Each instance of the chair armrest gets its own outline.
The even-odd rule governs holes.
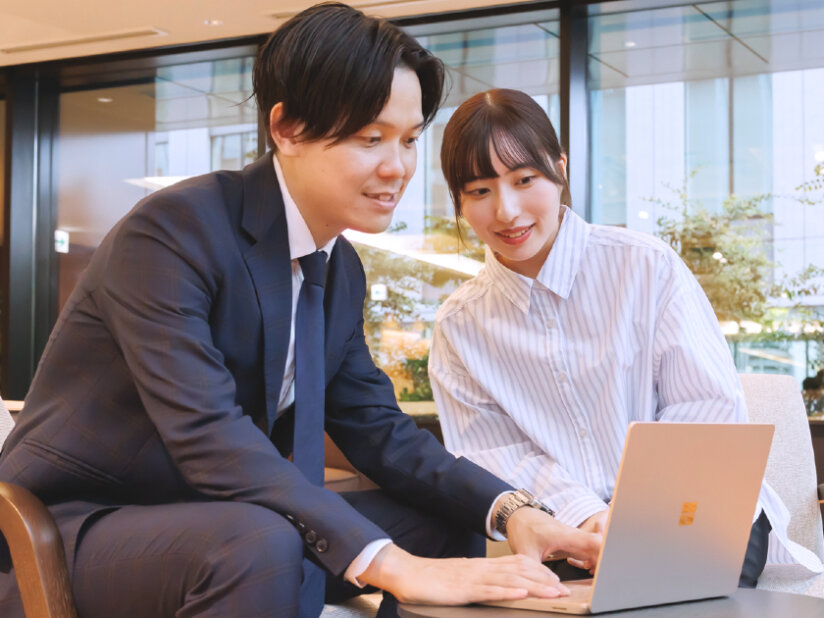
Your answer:
[[[0,483],[0,531],[8,543],[25,613],[28,618],[77,618],[61,535],[51,515],[39,499],[26,489],[9,483]]]

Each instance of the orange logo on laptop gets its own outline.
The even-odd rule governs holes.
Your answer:
[[[682,508],[682,510],[679,522],[679,526],[688,526],[693,524],[697,507],[697,502],[684,502]]]

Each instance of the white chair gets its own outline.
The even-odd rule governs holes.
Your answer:
[[[775,432],[765,475],[767,481],[783,500],[791,515],[788,533],[790,539],[809,549],[824,561],[824,541],[814,459],[809,425],[798,384],[792,376],[759,374],[740,374],[751,422],[775,424]],[[758,588],[807,594],[824,598],[824,575],[813,575],[801,567],[793,565],[768,565],[759,579]]]
[[[0,401],[0,450],[6,438],[11,431],[14,425],[13,419],[5,403],[1,398]]]

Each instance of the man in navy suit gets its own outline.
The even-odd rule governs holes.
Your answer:
[[[363,336],[364,272],[352,247],[340,234],[344,229],[383,232],[416,166],[416,139],[436,112],[442,96],[442,63],[394,26],[342,5],[328,4],[310,8],[283,25],[262,48],[255,69],[255,92],[274,150],[241,172],[217,172],[189,180],[147,197],[106,236],[62,312],[43,355],[18,426],[9,437],[0,460],[0,479],[26,486],[46,503],[62,532],[80,616],[317,616],[324,600],[316,575],[327,577],[327,596],[338,599],[371,584],[403,600],[457,604],[479,600],[559,595],[565,589],[539,560],[560,549],[590,562],[598,551],[599,538],[561,525],[535,505],[517,501],[510,486],[464,459],[453,457],[398,409],[389,380],[374,366]],[[322,357],[309,394],[301,370],[301,305],[306,255],[321,256]],[[309,472],[324,428],[354,465],[382,488],[345,497],[324,489]],[[496,527],[522,555],[497,559],[454,560],[450,556],[479,555],[476,532],[494,536]],[[0,557],[0,614],[22,615],[8,555]],[[300,405],[321,392],[318,432],[300,442],[298,428],[310,414]]]

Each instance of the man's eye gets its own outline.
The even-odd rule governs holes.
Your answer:
[[[406,140],[406,144],[410,146],[415,144],[418,140],[420,138],[419,134],[411,137]]]
[[[368,145],[375,145],[381,142],[381,136],[366,135],[368,136],[361,136],[361,140]]]

